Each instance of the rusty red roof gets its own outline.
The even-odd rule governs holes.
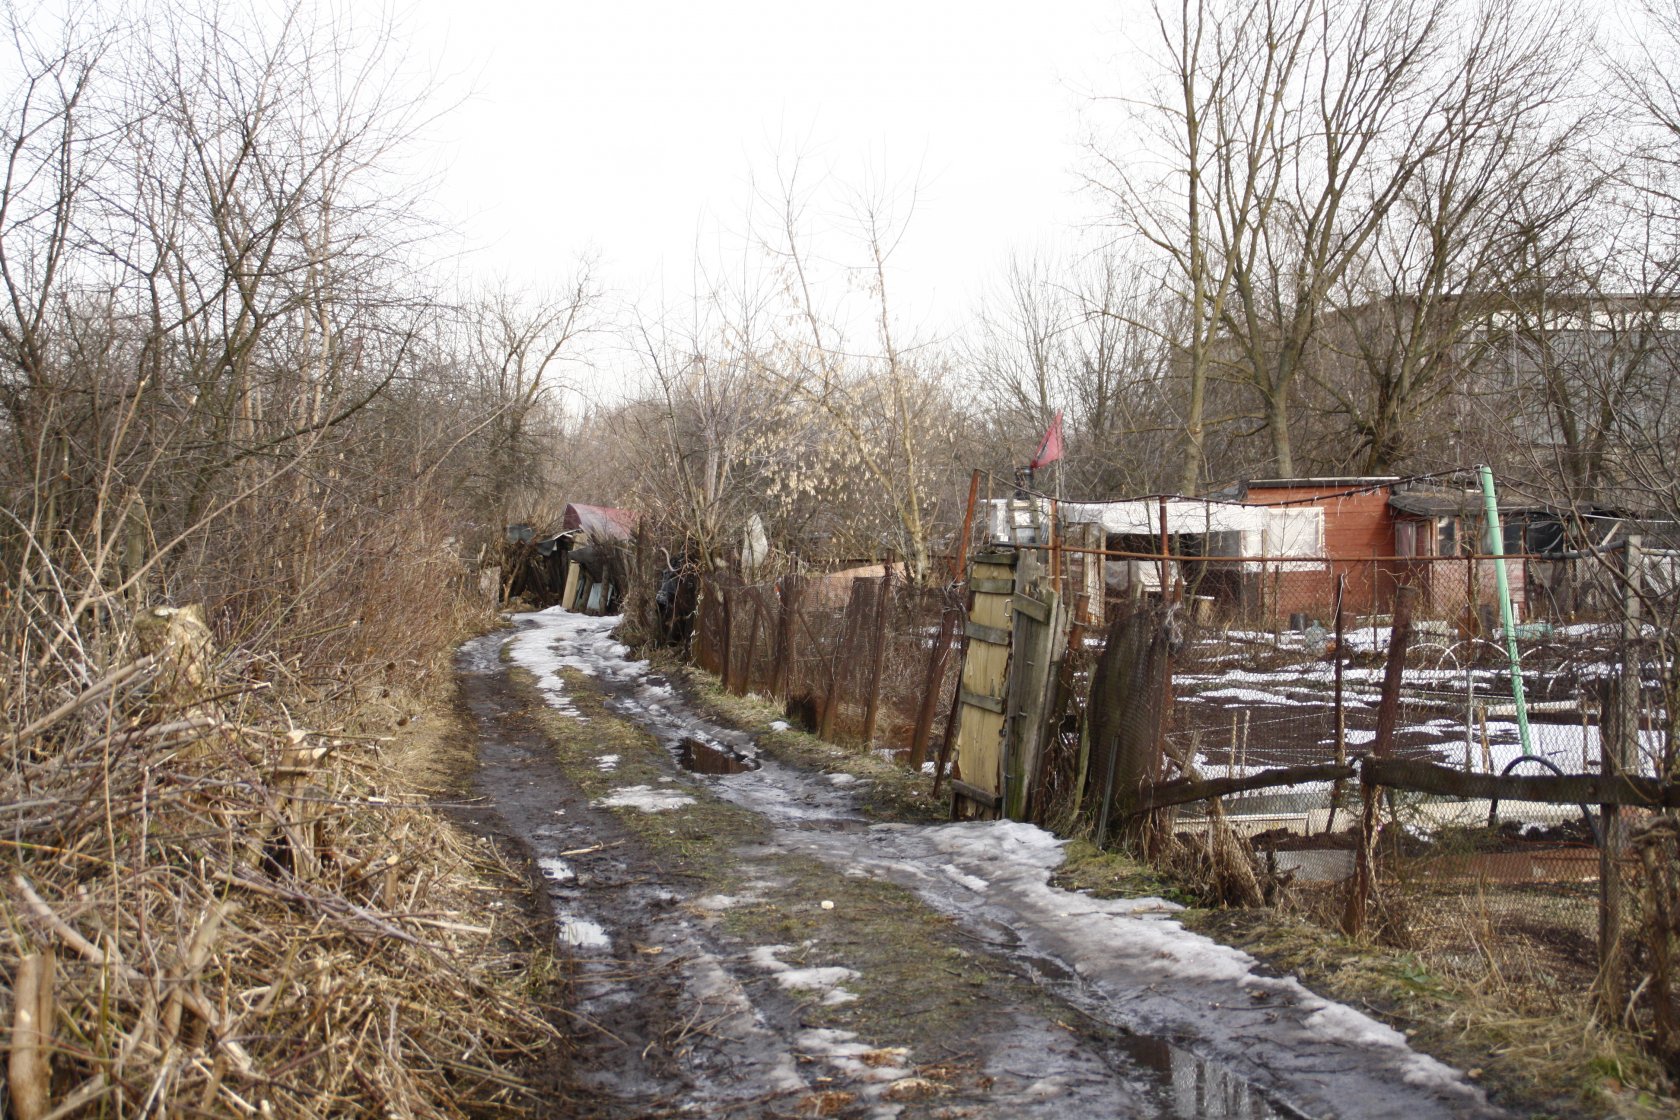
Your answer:
[[[633,533],[638,516],[635,512],[616,508],[572,503],[565,507],[561,529],[562,533],[578,530],[590,537],[602,540],[628,540]]]

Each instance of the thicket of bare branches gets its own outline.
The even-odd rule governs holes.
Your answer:
[[[1069,455],[1049,484],[1089,499],[1160,489],[1195,493],[1260,476],[1427,473],[1484,461],[1537,495],[1658,512],[1674,507],[1668,466],[1676,342],[1676,95],[1669,78],[1680,28],[1673,4],[1655,3],[1602,29],[1545,0],[1372,2],[1162,0],[1137,48],[1142,94],[1117,75],[1112,103],[1099,100],[1087,179],[1103,215],[1072,247],[1021,250],[990,285],[970,324],[945,338],[909,339],[916,310],[890,299],[892,246],[913,227],[914,191],[855,195],[839,208],[855,237],[850,261],[811,252],[810,193],[794,165],[762,200],[743,251],[679,327],[644,310],[636,340],[649,385],[579,429],[636,444],[632,473],[596,485],[628,502],[665,509],[711,563],[736,552],[754,515],[788,553],[897,554],[917,573],[950,532],[968,469],[1021,466],[1057,411],[1064,412]]]
[[[704,567],[740,562],[746,545],[749,564],[830,563],[839,560],[897,557],[917,579],[933,573],[933,558],[947,542],[957,499],[972,417],[944,353],[909,334],[891,290],[891,254],[906,224],[880,196],[851,199],[851,260],[835,264],[811,250],[806,192],[793,170],[769,199],[774,218],[746,240],[742,261],[709,285],[708,297],[684,314],[642,312],[628,332],[642,370],[640,390],[581,424],[577,437],[600,442],[604,436],[629,449],[631,477],[620,476],[618,493],[673,547]]]
[[[27,1120],[69,1112],[461,1115],[516,1104],[514,1063],[549,1037],[534,1008],[520,932],[480,889],[506,873],[417,803],[427,792],[410,756],[382,743],[447,679],[449,646],[485,614],[467,563],[533,495],[518,470],[533,457],[534,423],[594,306],[588,273],[550,299],[454,296],[427,287],[417,183],[405,157],[427,101],[395,56],[391,28],[308,5],[287,9],[185,1],[89,14],[62,24],[8,8],[0,76],[0,686],[4,875],[0,906],[11,1114]]]

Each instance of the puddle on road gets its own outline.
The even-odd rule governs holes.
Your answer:
[[[1123,1046],[1127,1057],[1158,1074],[1157,1095],[1164,1115],[1182,1119],[1203,1118],[1210,1120],[1271,1120],[1294,1115],[1278,1111],[1250,1084],[1218,1064],[1200,1058],[1164,1041],[1144,1036],[1131,1036]]]
[[[677,760],[683,768],[692,772],[710,775],[732,775],[759,769],[760,765],[756,760],[744,757],[691,736],[681,739],[677,746]]]

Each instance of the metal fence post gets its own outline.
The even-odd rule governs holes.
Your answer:
[[[940,615],[940,627],[929,657],[922,695],[912,736],[909,764],[912,769],[919,771],[926,759],[927,749],[945,674],[950,646],[963,616],[961,611],[947,608]]]
[[[1623,546],[1623,596],[1620,674],[1606,686],[1601,704],[1600,769],[1607,777],[1622,774],[1632,768],[1637,758],[1641,672],[1637,643],[1640,637],[1640,536],[1630,534]],[[1622,886],[1618,858],[1625,837],[1619,806],[1602,804],[1599,842],[1600,878],[1598,925],[1599,965],[1598,990],[1601,1013],[1612,1024],[1621,1017],[1625,995],[1625,970],[1622,922]]]
[[[866,711],[863,732],[863,742],[867,746],[873,743],[877,726],[881,688],[886,649],[890,639],[890,616],[892,612],[893,600],[891,587],[892,569],[890,565],[884,569],[877,594],[874,643]]]
[[[1345,603],[1346,573],[1338,575],[1334,606],[1334,643],[1333,648],[1334,670],[1334,713],[1336,764],[1346,765],[1346,718],[1344,692],[1344,676],[1345,654],[1343,645],[1345,636]],[[1327,834],[1333,830],[1336,815],[1345,794],[1344,782],[1338,778],[1334,783],[1325,828]]]

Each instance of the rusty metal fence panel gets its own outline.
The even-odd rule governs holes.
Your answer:
[[[789,577],[776,584],[746,585],[722,577],[708,581],[701,593],[702,609],[693,646],[696,663],[719,676],[733,692],[766,694],[785,706],[789,720],[832,741],[873,745],[908,758],[918,738],[923,754],[934,752],[943,735],[942,719],[955,692],[959,664],[949,653],[948,617],[955,601],[945,590],[908,587],[902,579],[889,575],[851,578]]]

